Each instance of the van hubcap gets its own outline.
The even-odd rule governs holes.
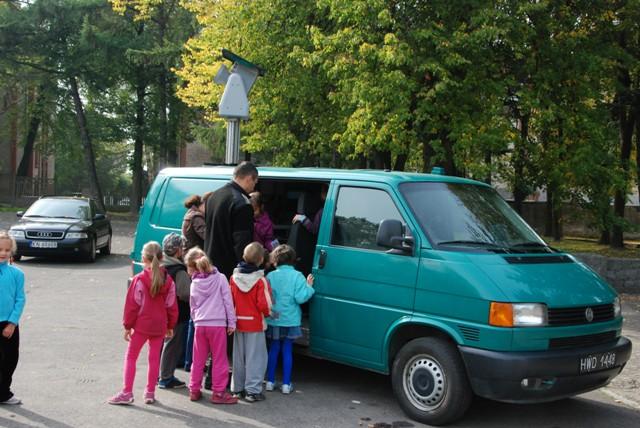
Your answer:
[[[409,360],[405,367],[403,375],[404,383],[404,387],[406,395],[414,406],[423,411],[429,411],[435,409],[442,403],[445,393],[445,389],[446,379],[443,371],[439,363],[428,355],[418,355]]]

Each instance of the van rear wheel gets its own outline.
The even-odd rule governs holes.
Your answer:
[[[444,340],[432,337],[415,339],[409,342],[402,347],[394,359],[392,369],[392,383],[394,392],[403,411],[414,420],[431,425],[441,425],[450,423],[462,417],[470,406],[473,396],[462,360],[456,348]]]

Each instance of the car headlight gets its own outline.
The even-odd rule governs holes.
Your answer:
[[[613,302],[614,318],[618,318],[618,317],[622,316],[622,311],[621,302],[619,297],[616,297]]]
[[[491,302],[490,309],[489,324],[494,326],[505,327],[538,327],[547,325],[547,307],[545,304],[533,303],[513,303]]]
[[[8,232],[9,235],[16,239],[25,239],[25,232],[22,230],[20,230],[10,229]]]
[[[85,239],[88,237],[87,233],[83,232],[67,232],[66,234],[66,238],[75,239]]]

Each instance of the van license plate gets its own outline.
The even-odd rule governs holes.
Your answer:
[[[607,369],[614,367],[616,362],[616,352],[606,352],[602,353],[588,355],[584,357],[580,358],[579,366],[580,374],[589,373]]]
[[[57,242],[53,241],[32,241],[31,243],[31,247],[34,248],[57,248]]]

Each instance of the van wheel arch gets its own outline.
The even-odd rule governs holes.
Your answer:
[[[451,343],[452,345],[457,347],[457,342],[446,332],[438,328],[430,326],[417,324],[408,324],[400,327],[394,332],[388,347],[388,369],[390,374],[395,356],[405,344],[414,339],[426,337],[434,337]]]

